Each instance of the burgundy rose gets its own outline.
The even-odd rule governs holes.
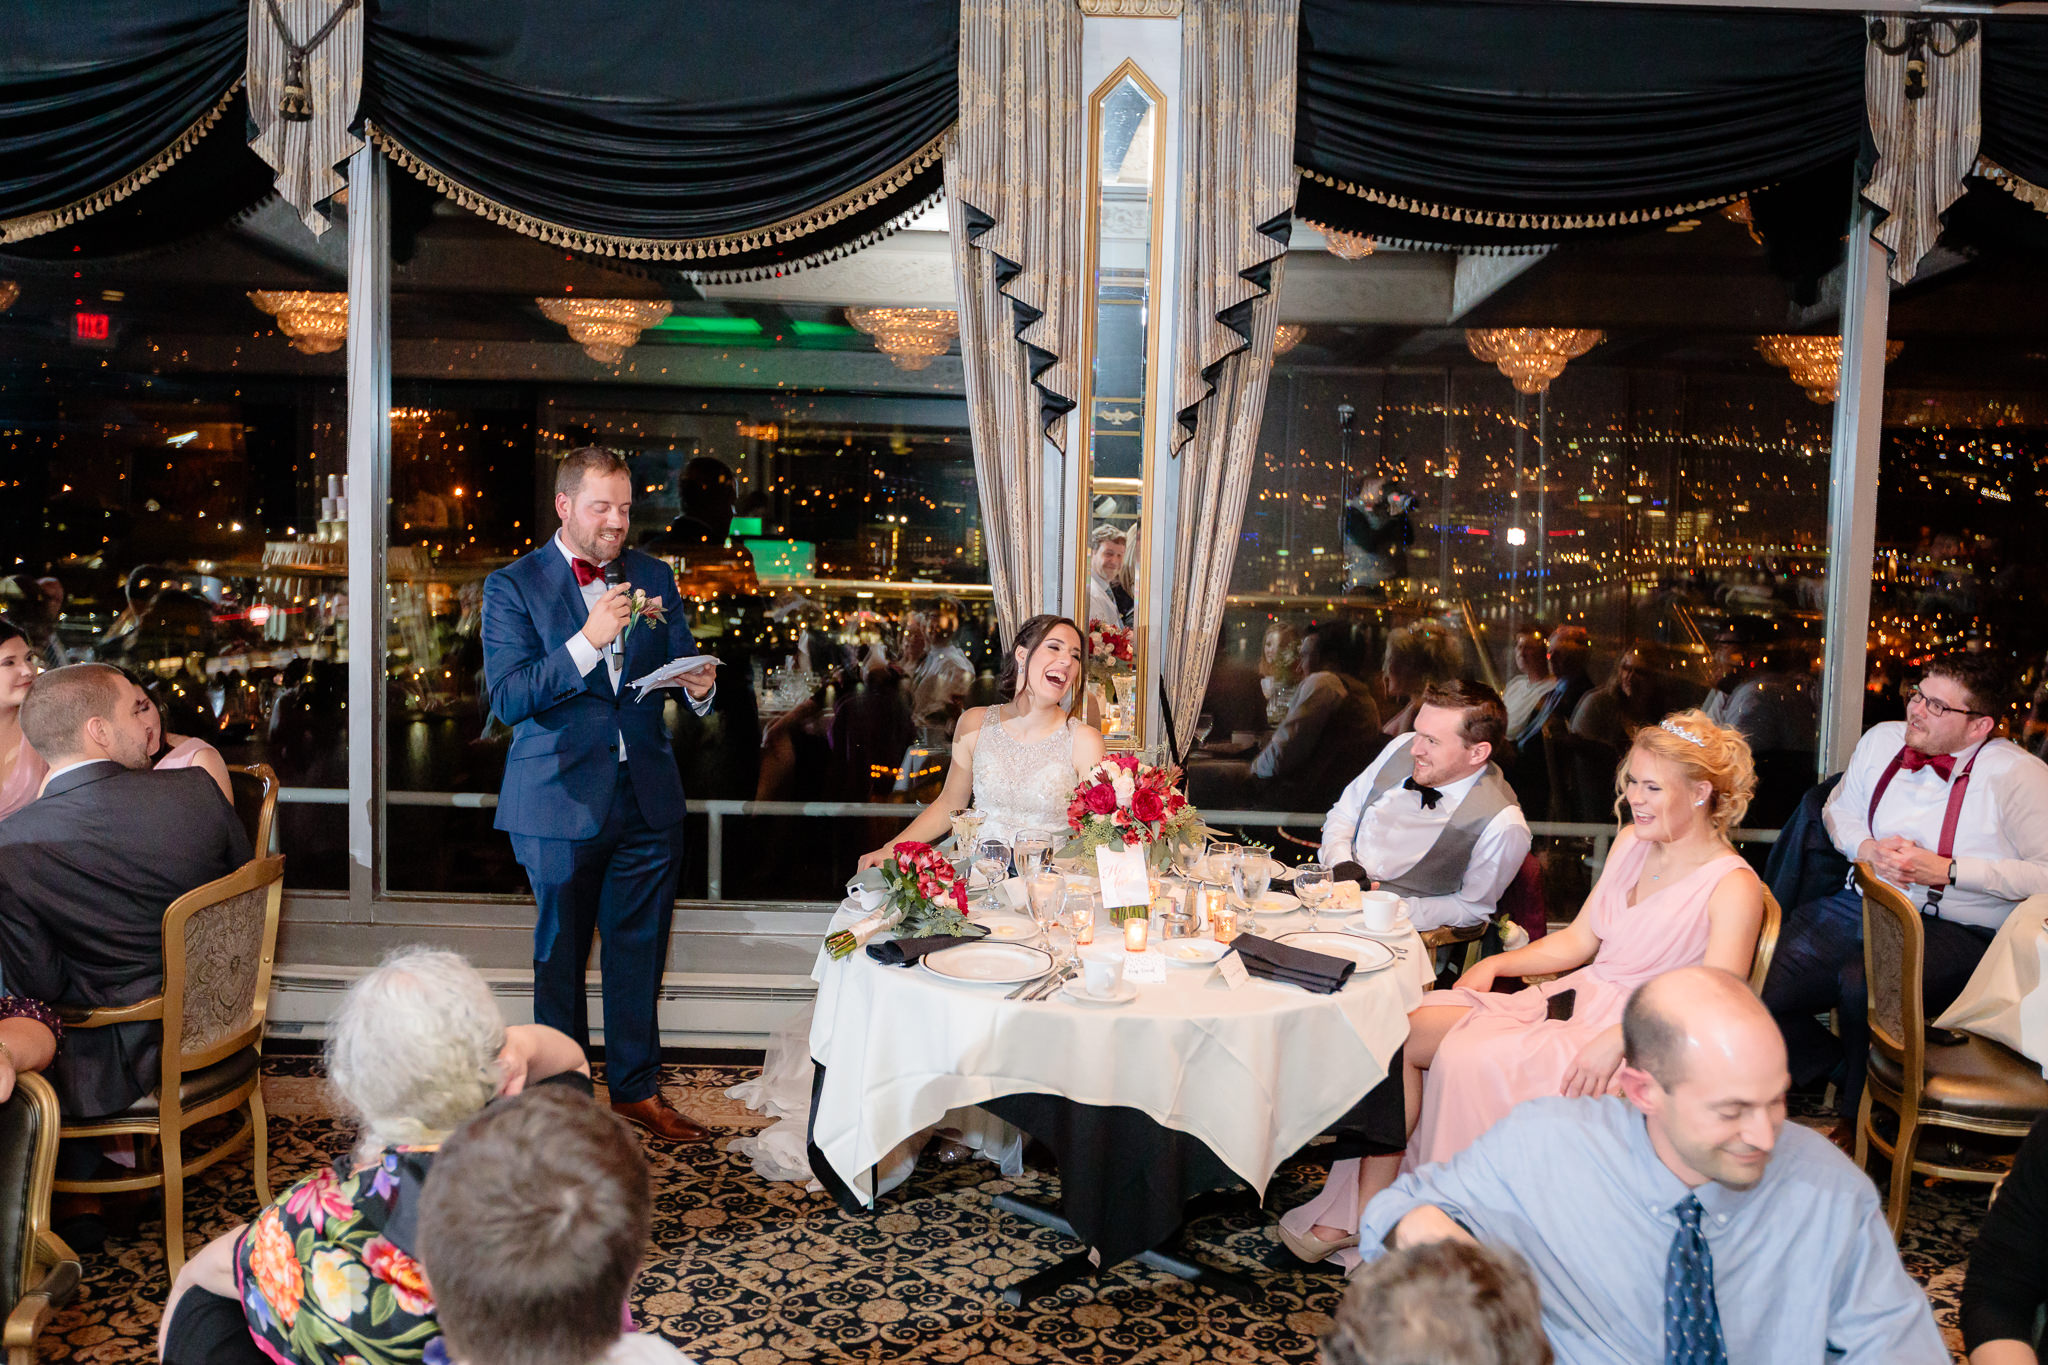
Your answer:
[[[1140,788],[1134,794],[1132,802],[1132,813],[1140,820],[1149,822],[1161,819],[1165,813],[1162,802],[1158,794],[1148,788]]]
[[[1110,784],[1103,783],[1090,788],[1084,795],[1084,799],[1089,809],[1096,814],[1109,815],[1117,809],[1117,802],[1115,790]]]

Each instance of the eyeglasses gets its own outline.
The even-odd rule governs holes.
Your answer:
[[[1952,714],[1960,714],[1970,716],[1989,716],[1993,713],[1951,705],[1938,700],[1926,694],[1922,688],[1916,685],[1906,688],[1905,695],[1907,705],[1917,701],[1937,720]]]

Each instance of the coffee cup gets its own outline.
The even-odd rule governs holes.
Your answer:
[[[1083,976],[1087,991],[1091,996],[1106,997],[1116,994],[1121,987],[1125,966],[1124,953],[1119,950],[1113,953],[1087,954],[1082,955]]]
[[[1376,932],[1384,932],[1392,929],[1406,914],[1406,905],[1402,898],[1391,892],[1380,890],[1370,890],[1362,893],[1361,898],[1364,928]]]

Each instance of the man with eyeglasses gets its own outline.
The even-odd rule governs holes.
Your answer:
[[[1995,733],[2011,708],[2010,679],[2000,661],[1985,653],[1954,653],[1932,660],[1909,697],[1906,721],[1880,723],[1864,735],[1822,815],[1830,837],[1845,858],[1869,863],[1879,876],[1905,889],[1922,914],[1925,937],[1923,992],[1930,1020],[1956,999],[2006,916],[2025,897],[2048,891],[2048,765]],[[1785,1035],[1794,1085],[1812,1086],[1833,1071],[1837,1086],[1838,1142],[1850,1141],[1864,1082],[1868,1046],[1861,899],[1852,879],[1842,890],[1788,912],[1763,995]],[[1839,1011],[1839,1041],[1818,1019],[1831,1008]]]

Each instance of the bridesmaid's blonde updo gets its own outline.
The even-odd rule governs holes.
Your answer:
[[[1705,809],[1718,835],[1724,836],[1741,821],[1757,789],[1752,750],[1738,730],[1718,724],[1696,708],[1670,714],[1659,724],[1643,726],[1634,733],[1630,751],[1647,753],[1678,767],[1686,782],[1708,781],[1714,789]],[[1616,813],[1625,825],[1629,821],[1625,791],[1628,762],[1627,754],[1616,771]]]

